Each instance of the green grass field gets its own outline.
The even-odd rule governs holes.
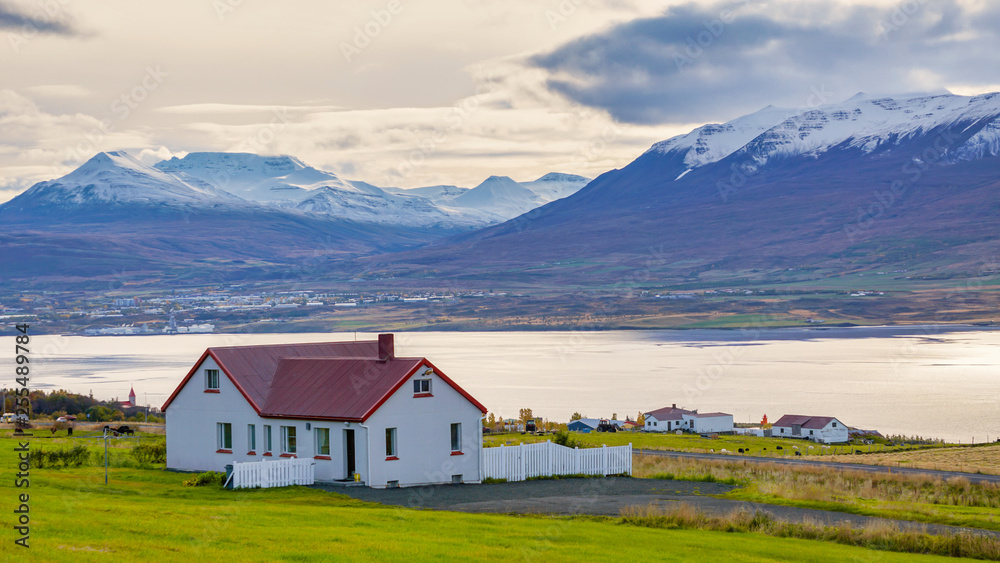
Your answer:
[[[655,529],[624,525],[617,519],[598,520],[583,518],[482,515],[383,507],[304,487],[228,492],[216,486],[186,487],[181,484],[190,475],[131,467],[112,467],[109,485],[104,484],[103,467],[32,469],[29,489],[15,489],[16,443],[8,431],[0,435],[0,465],[7,474],[0,481],[5,521],[0,533],[5,561],[93,561],[154,559],[160,561],[238,560],[243,561],[415,560],[605,561],[642,560],[817,561],[904,561],[944,559],[877,551],[825,542],[768,537],[757,534]],[[14,513],[18,493],[30,493],[30,549],[15,546]],[[64,447],[84,440],[34,439],[31,446]],[[129,464],[123,453],[131,442],[117,441],[119,466]]]
[[[582,433],[570,432],[572,438],[587,447],[631,445],[639,449],[670,450],[720,453],[723,448],[737,455],[738,449],[743,448],[750,456],[783,457],[795,456],[795,452],[799,451],[803,456],[816,455],[850,454],[856,450],[868,451],[869,446],[856,446],[844,445],[822,448],[817,444],[803,440],[732,435],[721,435],[717,438],[704,438],[694,434],[651,433],[651,432]],[[484,445],[488,447],[524,443],[542,442],[553,439],[553,435],[511,434],[484,435]],[[913,449],[914,446],[887,447],[879,445],[872,445],[871,452],[892,452]],[[919,447],[944,447],[943,445],[921,446]],[[860,462],[864,463],[864,456],[857,456]]]

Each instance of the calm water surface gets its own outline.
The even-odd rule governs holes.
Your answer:
[[[783,414],[832,415],[852,426],[877,429],[885,433],[930,436],[965,442],[1000,438],[1000,331],[933,328],[873,328],[748,331],[639,331],[583,332],[396,333],[397,355],[425,356],[497,414],[516,417],[520,407],[531,407],[536,415],[563,422],[575,411],[591,417],[625,417],[675,403],[686,408],[733,413],[737,422],[759,421],[765,413],[772,422]],[[133,384],[139,403],[162,404],[207,346],[217,346],[355,339],[354,333],[312,334],[200,335],[97,337],[36,336],[32,338],[33,387],[91,393],[98,398],[125,398]],[[14,350],[13,337],[3,337],[3,349]],[[358,334],[358,339],[371,339],[374,335]]]

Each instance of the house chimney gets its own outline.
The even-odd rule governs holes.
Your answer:
[[[675,402],[673,405],[672,403],[672,408],[675,409],[677,408]]]
[[[378,334],[378,357],[379,361],[386,361],[394,358],[394,335],[390,333],[388,334]]]

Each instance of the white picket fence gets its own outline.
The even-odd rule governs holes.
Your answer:
[[[505,479],[509,481],[522,481],[534,477],[581,474],[594,475],[632,474],[632,445],[582,449],[566,447],[548,442],[517,445],[484,448],[482,475],[483,479]]]
[[[243,463],[233,462],[233,472],[230,477],[233,489],[242,488],[265,488],[295,485],[310,485],[314,483],[314,461],[310,459],[291,458],[271,461],[247,462]]]

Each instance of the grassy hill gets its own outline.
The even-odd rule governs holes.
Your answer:
[[[541,561],[664,560],[797,561],[932,561],[940,558],[876,551],[824,542],[768,537],[755,534],[649,528],[625,525],[618,519],[607,519],[470,514],[416,510],[371,504],[305,487],[227,492],[217,486],[187,487],[181,483],[192,476],[136,466],[124,455],[131,442],[117,441],[108,485],[104,484],[103,467],[32,469],[30,489],[15,489],[13,478],[0,479],[0,490],[10,508],[19,492],[30,493],[30,549],[15,547],[11,512],[1,534],[7,560],[59,562],[155,559],[161,561],[241,560],[248,561],[415,560],[518,560]],[[9,478],[16,472],[15,443],[7,431],[0,435],[0,458]],[[34,439],[31,447],[55,448],[84,443],[84,439]]]

